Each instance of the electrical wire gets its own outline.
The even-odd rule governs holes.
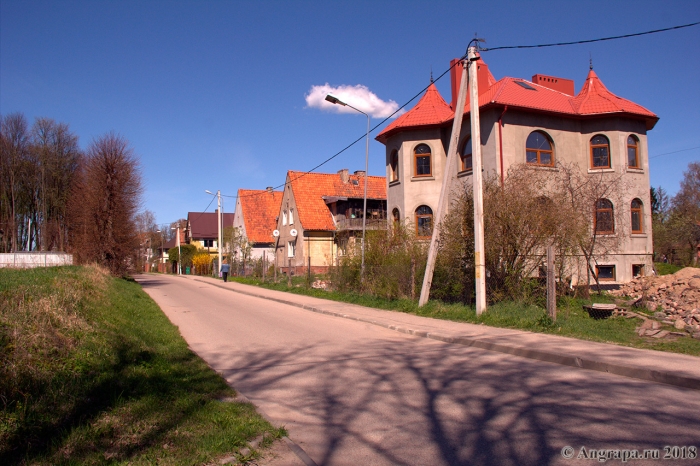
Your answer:
[[[700,22],[696,22],[687,24],[636,33],[594,39],[566,42],[532,45],[503,46],[487,48],[480,47],[478,43],[484,40],[475,38],[470,41],[469,46],[476,44],[479,51],[483,52],[508,49],[516,49],[539,48],[558,46],[564,46],[614,40],[652,34],[691,27],[700,24]],[[442,78],[467,56],[466,53],[461,57],[427,86],[422,89],[402,105],[394,112],[370,129],[370,134],[377,129],[421,95],[435,82]],[[337,157],[365,138],[366,134],[361,136],[336,153],[294,179],[289,181],[290,183],[299,179],[313,172]],[[261,190],[261,192],[240,197],[251,197],[265,194],[266,190]],[[274,189],[284,188],[288,183],[286,182],[272,188]],[[227,195],[226,197],[238,198],[240,196],[231,196]]]
[[[544,44],[532,45],[503,46],[488,48],[479,48],[480,51],[491,51],[509,49],[516,49],[539,48],[558,46],[563,46],[598,42],[633,37],[686,28],[698,25],[700,22],[696,22],[688,24],[659,29],[636,33],[609,37],[585,40]]]
[[[696,146],[691,148],[683,149],[671,152],[670,152],[659,154],[649,157],[651,159],[662,156],[667,155],[673,154],[681,152],[688,151],[700,148],[700,146]]]

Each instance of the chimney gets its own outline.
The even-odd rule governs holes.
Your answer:
[[[356,170],[353,174],[359,177],[364,177],[365,175],[365,171],[363,170]]]
[[[454,110],[457,102],[459,90],[459,86],[461,82],[463,71],[463,63],[458,63],[453,67],[451,66],[460,60],[458,59],[454,59],[450,61],[451,71],[451,86],[452,98],[450,106]],[[480,58],[477,62],[477,75],[479,94],[480,95],[489,90],[490,86],[489,81],[490,73],[487,64],[483,62]],[[469,99],[469,94],[467,94],[465,105],[468,111]]]
[[[339,170],[338,173],[340,176],[341,180],[344,184],[348,183],[349,179],[349,172],[347,168],[346,168]]]
[[[538,74],[537,74],[532,77],[532,82],[551,89],[571,96],[575,95],[574,81],[573,80]]]

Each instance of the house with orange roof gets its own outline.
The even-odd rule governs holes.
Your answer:
[[[573,80],[535,73],[531,80],[509,77],[496,80],[482,58],[477,63],[482,160],[484,175],[496,177],[503,181],[511,166],[529,166],[548,174],[556,171],[558,162],[577,165],[586,175],[621,179],[629,189],[618,197],[598,200],[591,223],[597,234],[601,224],[605,223],[609,234],[625,235],[616,253],[593,265],[600,279],[612,284],[630,281],[636,274],[652,271],[652,253],[650,184],[647,135],[659,118],[645,107],[611,93],[591,67],[580,91],[576,94]],[[416,105],[385,128],[375,139],[386,145],[387,205],[392,219],[412,225],[419,237],[429,238],[445,172],[447,154],[463,67],[453,59],[451,71],[451,103],[446,102],[432,83]],[[472,183],[472,142],[470,137],[469,92],[467,98],[458,149],[457,183]],[[595,218],[603,217],[614,211],[626,220],[617,228],[604,222],[595,223]]]
[[[385,177],[367,176],[364,171],[356,171],[352,174],[345,168],[334,174],[288,171],[277,221],[276,264],[284,272],[301,273],[309,267],[316,272],[326,272],[330,266],[337,264],[340,256],[354,253],[362,237],[365,183],[367,183],[367,208],[366,229],[387,229],[386,191],[387,187]]]
[[[250,259],[258,259],[264,256],[272,261],[275,250],[276,239],[273,233],[277,225],[277,219],[282,201],[283,191],[274,191],[271,186],[264,190],[239,189],[237,195],[235,219],[233,225],[238,231],[242,238],[247,241],[250,246]],[[240,250],[236,253],[241,255]]]

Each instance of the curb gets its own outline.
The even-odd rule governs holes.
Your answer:
[[[234,292],[250,296],[269,300],[318,313],[357,321],[424,338],[428,338],[442,342],[472,347],[571,367],[613,374],[635,379],[650,381],[695,390],[700,390],[700,377],[678,375],[671,372],[634,367],[610,363],[593,359],[535,350],[523,347],[513,346],[490,342],[468,337],[454,337],[396,326],[373,320],[325,310],[291,301],[262,295],[251,292],[230,288],[221,284],[193,278],[194,280]]]

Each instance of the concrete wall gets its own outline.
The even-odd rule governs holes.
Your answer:
[[[17,268],[24,268],[47,267],[69,265],[73,265],[73,258],[72,254],[56,252],[18,252],[16,253],[0,253],[0,267]]]

